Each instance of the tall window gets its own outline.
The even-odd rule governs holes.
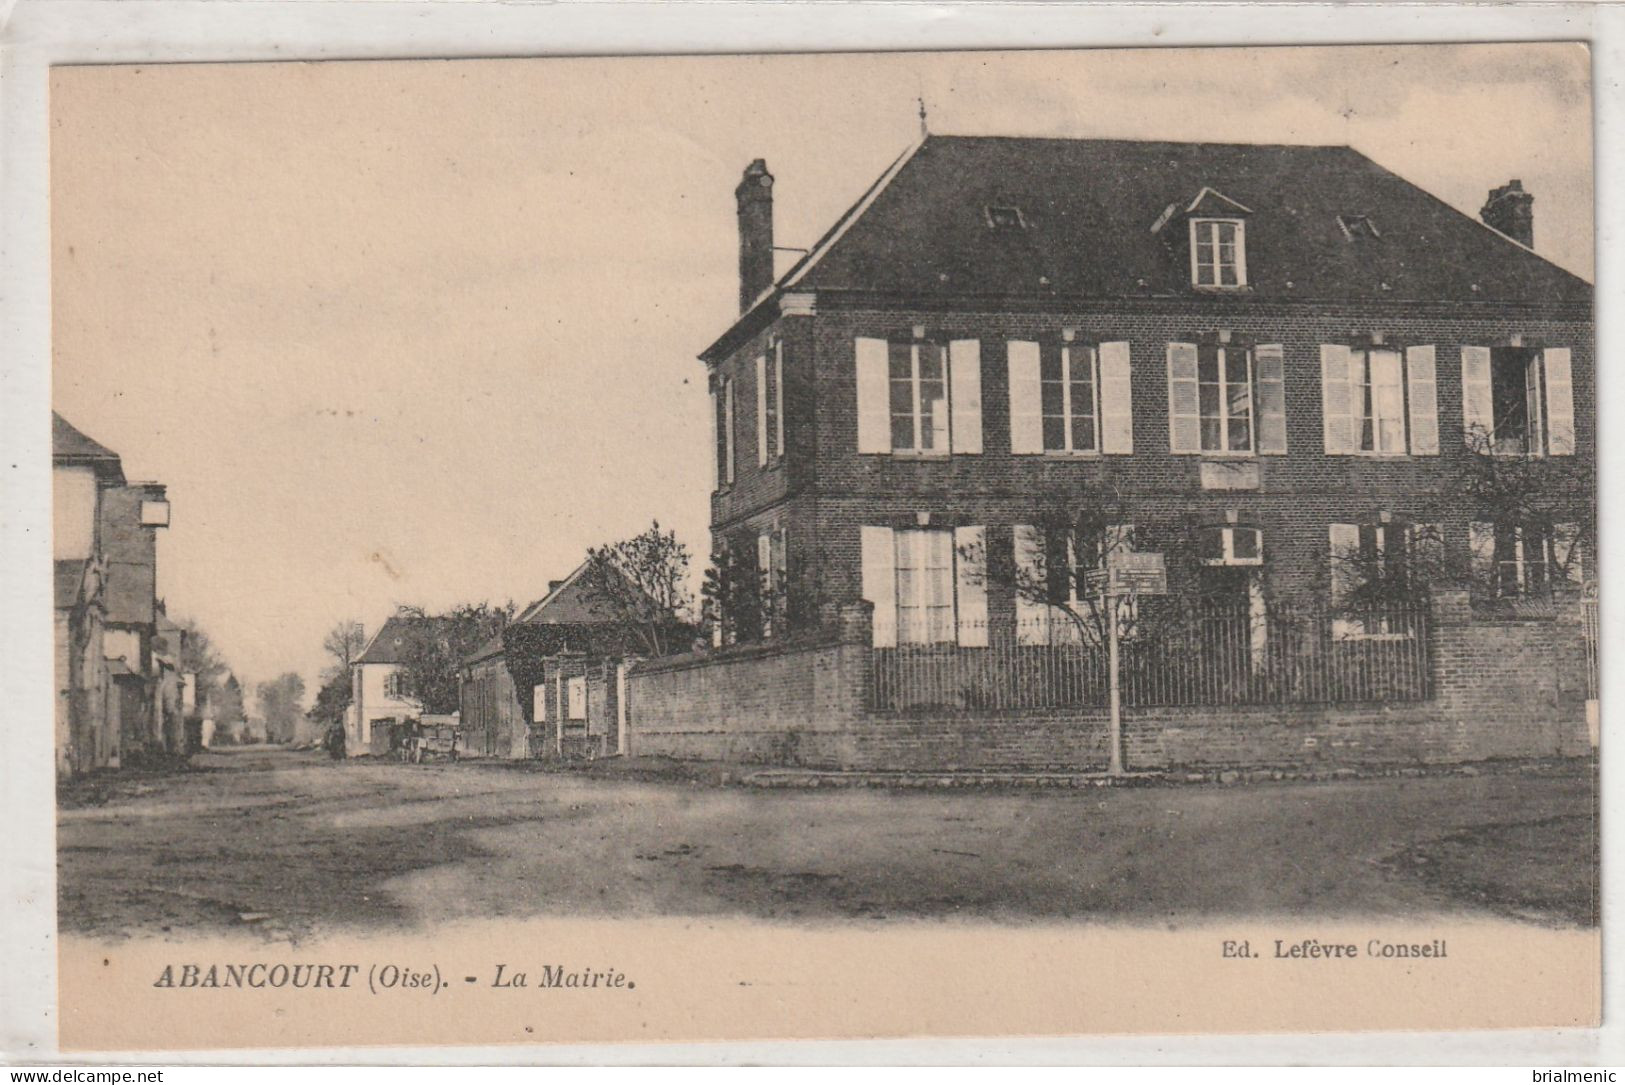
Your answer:
[[[1359,407],[1359,450],[1381,454],[1403,454],[1407,451],[1405,413],[1405,385],[1403,357],[1396,349],[1351,350],[1351,379]]]
[[[860,453],[929,456],[982,452],[980,339],[930,339],[924,326],[915,326],[906,338],[855,337],[854,346],[857,410],[857,448]]]
[[[1536,349],[1522,346],[1462,347],[1464,426],[1469,447],[1499,455],[1572,455],[1575,450],[1575,437],[1571,359],[1568,348]]]
[[[1043,441],[1044,451],[1091,452],[1099,450],[1099,392],[1096,350],[1084,344],[1064,343],[1057,348],[1045,349],[1040,356],[1041,376],[1040,383]]]
[[[893,450],[945,453],[949,451],[949,404],[947,351],[943,344],[925,341],[889,343],[889,369],[891,436]]]
[[[1191,224],[1191,271],[1193,284],[1199,287],[1237,287],[1246,285],[1246,268],[1243,223],[1239,220],[1207,219],[1192,219]]]
[[[1198,391],[1201,445],[1203,451],[1226,452],[1249,452],[1253,451],[1252,352],[1240,346],[1203,344],[1198,351]]]
[[[757,440],[759,465],[765,466],[778,460],[784,454],[783,401],[783,343],[775,340],[767,353],[756,358],[757,408]]]
[[[899,530],[894,533],[897,607],[897,638],[900,643],[941,643],[954,641],[956,636],[954,600],[954,533],[950,530],[922,530]]]
[[[1400,347],[1368,344],[1321,344],[1322,392],[1325,450],[1330,455],[1437,455],[1438,433],[1435,346],[1427,344]]]

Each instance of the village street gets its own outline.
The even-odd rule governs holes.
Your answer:
[[[199,755],[192,771],[100,777],[66,790],[59,812],[60,927],[101,936],[257,929],[273,937],[339,930],[412,928],[457,918],[556,915],[736,915],[809,920],[958,917],[1008,922],[1063,919],[1167,923],[1243,915],[1341,917],[1479,912],[1556,925],[1595,923],[1589,886],[1595,866],[1594,775],[1583,767],[1547,766],[1538,771],[1222,787],[1208,785],[1042,791],[771,790],[599,772],[539,771],[534,764],[332,762],[314,753],[252,748]]]

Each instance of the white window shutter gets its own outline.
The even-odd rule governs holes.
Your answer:
[[[731,484],[735,481],[736,471],[736,385],[734,379],[729,379],[724,382],[724,416],[723,421],[725,428],[724,440],[725,452],[725,483]]]
[[[1014,555],[1017,582],[1016,603],[1017,638],[1019,644],[1048,644],[1051,618],[1049,604],[1032,598],[1030,592],[1044,572],[1042,534],[1036,526],[1018,524],[1013,527]]]
[[[767,360],[765,355],[758,355],[755,360],[757,441],[758,460],[759,466],[766,466],[769,455]]]
[[[865,525],[860,528],[862,580],[862,596],[873,604],[873,647],[894,647],[897,642],[897,614],[895,548],[892,528]]]
[[[1123,341],[1100,343],[1098,351],[1100,373],[1101,431],[1101,451],[1108,454],[1133,454],[1133,420],[1131,358],[1130,343]]]
[[[956,570],[958,644],[963,647],[987,647],[989,643],[986,571],[986,529],[982,526],[967,526],[954,529],[955,566]]]
[[[889,348],[886,340],[860,337],[855,340],[857,409],[858,417],[858,452],[863,453],[886,453],[891,451],[889,400]]]
[[[949,345],[949,364],[951,427],[952,452],[980,454],[983,450],[981,388],[980,340],[952,340]]]
[[[720,467],[720,460],[721,452],[719,447],[720,435],[718,424],[719,398],[717,392],[713,389],[710,393],[710,401],[709,424],[712,440],[711,445],[711,471],[713,483],[712,488],[713,492],[720,490],[722,483]]]
[[[1489,348],[1476,346],[1461,346],[1461,359],[1464,433],[1467,446],[1477,449],[1482,444],[1482,451],[1489,452],[1493,437],[1493,401],[1491,385],[1491,352]]]
[[[1335,605],[1340,605],[1354,588],[1354,562],[1359,558],[1360,534],[1358,524],[1332,523],[1329,527],[1329,540],[1331,601]]]
[[[1568,348],[1549,348],[1544,351],[1549,448],[1550,455],[1573,455],[1575,451],[1575,430],[1573,412],[1571,353]]]
[[[1439,431],[1437,414],[1436,351],[1432,344],[1408,347],[1405,352],[1409,405],[1410,453],[1414,455],[1436,455],[1439,451]]]
[[[1284,351],[1280,344],[1265,344],[1257,347],[1255,353],[1259,403],[1258,447],[1260,454],[1284,455],[1287,451],[1287,435],[1284,384]]]
[[[1344,344],[1322,344],[1320,348],[1322,375],[1323,429],[1325,453],[1329,455],[1349,454],[1356,451],[1353,411],[1353,395],[1349,379],[1351,350]]]
[[[770,588],[773,570],[772,535],[770,531],[765,531],[757,534],[757,572],[761,586],[765,589]]]
[[[1167,350],[1170,450],[1174,452],[1199,452],[1201,445],[1198,388],[1198,360],[1197,345],[1190,343],[1168,343]]]
[[[1040,347],[1037,342],[1014,340],[1007,342],[1008,374],[1009,380],[1011,451],[1015,454],[1041,454],[1043,450],[1040,374]]]
[[[784,411],[784,345],[782,340],[777,340],[774,346],[774,375],[773,384],[775,400],[775,409],[776,431],[773,436],[775,453],[782,457],[785,451],[785,435],[786,421]]]

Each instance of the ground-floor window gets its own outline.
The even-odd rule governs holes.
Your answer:
[[[945,643],[956,639],[953,534],[950,530],[899,530],[894,533],[898,639],[900,643]]]
[[[1578,528],[1572,525],[1502,522],[1474,522],[1469,527],[1474,566],[1474,581],[1481,594],[1496,598],[1549,595],[1554,588],[1565,583],[1580,584],[1583,578]]]
[[[957,644],[968,648],[987,645],[987,588],[985,574],[985,529],[977,524],[953,527],[901,527],[867,526],[861,527],[862,597],[873,604],[874,646],[889,647],[899,644]]]

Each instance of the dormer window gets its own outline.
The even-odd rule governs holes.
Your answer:
[[[1351,241],[1380,238],[1380,234],[1371,219],[1365,215],[1339,215],[1337,221],[1347,240]]]
[[[984,209],[986,221],[991,229],[998,230],[1022,230],[1027,228],[1021,208],[1014,206],[989,206]]]
[[[1191,218],[1190,225],[1191,281],[1195,287],[1218,288],[1239,288],[1247,285],[1244,222],[1240,219]]]

